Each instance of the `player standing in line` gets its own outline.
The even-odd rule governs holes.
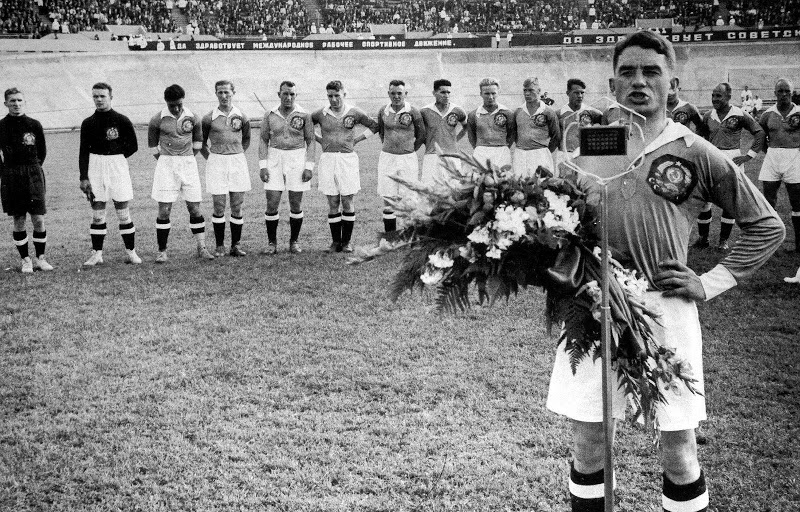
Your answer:
[[[679,78],[675,77],[667,97],[667,117],[689,128],[695,133],[699,133],[703,125],[702,121],[702,117],[698,108],[694,105],[683,100],[679,97],[680,85]]]
[[[167,250],[168,239],[171,227],[170,216],[173,204],[182,195],[185,201],[189,214],[191,232],[196,238],[198,257],[211,260],[216,258],[206,249],[205,232],[205,219],[200,209],[202,194],[199,174],[196,157],[202,146],[202,129],[200,120],[194,113],[184,106],[185,91],[180,85],[174,84],[165,89],[164,98],[167,106],[151,118],[148,129],[148,145],[156,161],[151,197],[158,202],[159,211],[156,221],[156,229],[158,252],[155,263],[164,263],[168,261]]]
[[[265,221],[268,237],[268,244],[264,254],[277,254],[277,229],[279,222],[279,215],[278,211],[283,190],[288,190],[289,207],[290,241],[289,245],[291,253],[301,253],[298,239],[303,220],[302,200],[304,192],[310,190],[314,166],[316,144],[311,116],[303,108],[296,104],[295,82],[283,81],[279,87],[278,96],[280,104],[265,114],[261,126],[261,138],[259,146],[259,159],[260,177],[263,182],[267,203],[265,214]]]
[[[540,101],[540,87],[537,78],[527,78],[523,83],[523,92],[526,103],[514,111],[516,140],[516,146],[513,157],[513,171],[516,176],[524,178],[533,177],[538,167],[542,166],[554,174],[555,172],[553,153],[561,144],[561,132],[557,115],[551,108]]]
[[[92,96],[96,109],[95,113],[82,122],[80,136],[79,164],[80,176],[80,188],[90,201],[93,213],[93,220],[90,228],[93,250],[91,257],[83,264],[87,266],[94,266],[103,263],[103,244],[107,233],[106,218],[106,205],[109,199],[113,201],[119,223],[119,229],[126,248],[128,263],[139,264],[143,262],[135,250],[135,227],[130,215],[129,202],[134,196],[127,159],[138,150],[138,143],[133,126],[129,118],[112,109],[113,96],[111,85],[101,82],[92,86]]]
[[[213,215],[212,220],[216,241],[216,257],[224,256],[225,218],[226,199],[230,195],[230,220],[231,242],[229,254],[235,257],[245,256],[246,252],[239,247],[243,225],[242,207],[245,192],[251,190],[251,185],[247,162],[244,153],[250,145],[250,122],[246,115],[232,103],[235,90],[233,82],[229,80],[220,80],[215,83],[215,91],[219,106],[202,118],[202,137],[203,145],[201,152],[207,160],[206,171],[206,187],[213,199]]]
[[[752,274],[765,263],[782,241],[786,231],[779,217],[748,178],[720,151],[685,127],[666,119],[666,101],[675,66],[675,52],[669,41],[645,29],[628,36],[614,47],[611,89],[620,104],[643,117],[644,150],[642,167],[622,179],[608,183],[609,242],[612,254],[624,265],[639,271],[650,283],[645,302],[662,313],[655,331],[659,344],[672,348],[678,358],[691,365],[698,390],[703,391],[702,334],[695,302],[710,300]],[[572,466],[568,483],[574,512],[602,512],[604,508],[604,480],[609,477],[604,470],[604,440],[601,360],[585,359],[573,371],[563,340],[558,347],[546,407],[571,419],[573,434]],[[660,457],[663,470],[662,504],[664,512],[698,512],[710,510],[709,495],[697,452],[695,430],[706,417],[705,397],[681,387],[664,391],[667,402],[656,404],[656,424],[660,432]],[[692,218],[707,200],[735,213],[742,228],[741,242],[713,268],[700,277],[686,265]],[[624,419],[627,401],[621,388],[614,385],[613,418]],[[589,201],[595,204],[600,195],[600,184],[582,175],[579,179],[589,188]],[[584,157],[578,157],[575,162],[580,166]]]
[[[422,162],[422,171],[421,182],[427,185],[431,185],[438,179],[448,179],[449,173],[444,166],[445,164],[436,153],[436,143],[444,153],[459,153],[458,142],[466,133],[466,125],[467,115],[462,107],[450,103],[451,83],[448,79],[438,79],[433,82],[433,94],[436,101],[419,109],[425,125],[426,138],[425,143],[426,150]],[[460,172],[462,160],[455,157],[444,157],[447,162]]]
[[[4,211],[13,218],[13,239],[22,260],[21,271],[25,273],[33,273],[34,269],[52,272],[53,268],[45,259],[46,233],[44,218],[46,211],[45,199],[46,187],[42,165],[46,157],[46,143],[41,123],[25,114],[25,101],[23,93],[18,88],[10,88],[4,92],[4,102],[9,114],[0,121],[0,198]],[[29,213],[33,227],[33,241],[36,257],[33,261],[29,256],[28,239],[26,229],[26,218]]]
[[[785,183],[792,211],[791,216],[794,233],[794,250],[800,255],[800,106],[791,103],[792,84],[787,79],[779,79],[775,85],[776,104],[765,111],[760,120],[760,124],[765,133],[768,147],[759,175],[765,197],[774,209],[777,201],[777,195],[781,182]]]
[[[354,248],[351,241],[355,221],[354,196],[360,189],[359,158],[354,151],[354,145],[377,132],[377,123],[361,110],[345,103],[346,91],[341,81],[335,80],[326,84],[326,89],[329,105],[314,112],[312,118],[314,124],[319,125],[321,135],[315,138],[322,145],[322,152],[318,165],[318,189],[327,196],[329,208],[328,221],[333,241],[327,252],[353,252]],[[355,125],[366,126],[365,132],[355,135]]]
[[[495,166],[501,168],[512,163],[510,147],[515,141],[514,113],[497,101],[500,85],[498,80],[493,78],[484,78],[479,84],[480,95],[483,101],[483,105],[468,114],[467,123],[467,135],[470,143],[474,149],[472,157],[485,166],[489,160]]]
[[[560,108],[557,113],[559,121],[561,136],[568,152],[573,152],[579,145],[578,130],[572,129],[565,133],[567,126],[574,122],[578,122],[582,126],[589,126],[602,123],[602,113],[597,109],[588,105],[584,105],[584,100],[586,85],[581,79],[575,78],[570,78],[567,82],[567,89],[568,103]],[[562,158],[560,147],[554,154],[555,167],[557,168]],[[557,171],[557,175],[561,174]]]
[[[416,152],[426,140],[426,134],[423,120],[419,111],[406,101],[407,91],[403,80],[392,80],[389,85],[388,94],[391,102],[378,110],[377,130],[382,142],[382,149],[379,155],[377,192],[383,199],[383,222],[386,233],[396,230],[396,216],[388,199],[397,199],[408,193],[407,189],[388,176],[396,175],[412,182],[419,179],[419,165]]]
[[[703,116],[699,132],[705,135],[711,143],[718,148],[736,164],[744,173],[744,164],[756,156],[763,146],[764,142],[764,132],[757,122],[740,108],[730,104],[731,94],[731,86],[726,83],[719,83],[712,92],[712,104],[714,108]],[[708,237],[712,216],[711,203],[707,203],[698,218],[698,229],[699,237],[692,247],[699,248],[705,248],[709,246]],[[733,213],[723,209],[722,214],[719,241],[717,248],[724,251],[729,249],[728,241],[734,222]],[[740,150],[740,141],[743,128],[748,131],[755,137],[749,151],[743,156]]]

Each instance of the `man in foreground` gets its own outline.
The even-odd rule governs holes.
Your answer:
[[[613,58],[614,75],[609,84],[618,103],[644,117],[644,164],[624,178],[609,183],[609,243],[613,256],[623,264],[642,273],[651,284],[645,298],[648,305],[662,311],[661,325],[655,330],[659,343],[675,349],[677,356],[692,366],[698,389],[703,391],[702,340],[695,301],[708,300],[732,287],[763,264],[783,240],[784,228],[776,213],[745,175],[717,149],[684,127],[666,119],[666,103],[675,69],[675,54],[671,44],[662,37],[646,30],[632,34],[616,45]],[[573,420],[573,458],[569,482],[573,512],[603,511],[603,482],[614,475],[604,475],[604,445],[601,362],[584,359],[573,374],[563,342],[558,349],[547,401],[548,408]],[[662,506],[666,512],[697,512],[709,510],[709,495],[697,455],[695,430],[706,417],[704,397],[685,389],[664,391],[668,403],[657,405],[656,418],[661,435],[661,458],[663,470]],[[714,268],[699,277],[686,264],[692,220],[708,200],[733,212],[742,229],[741,242]],[[624,419],[626,399],[614,384],[613,414],[616,419]],[[600,191],[597,183],[582,175],[579,179],[590,191],[590,200],[598,201]],[[575,161],[580,167],[585,161],[579,156]]]

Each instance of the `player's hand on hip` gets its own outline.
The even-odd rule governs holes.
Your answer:
[[[309,169],[305,168],[303,171],[301,178],[304,183],[309,181],[311,180],[313,176],[313,172]]]
[[[88,194],[91,190],[91,185],[89,180],[88,179],[84,179],[80,181],[79,189],[85,194]]]
[[[260,179],[266,184],[269,180],[269,176],[268,169],[266,168],[261,168],[260,171]]]
[[[659,263],[659,271],[653,278],[655,285],[664,290],[663,296],[668,297],[681,297],[696,301],[704,301],[706,297],[705,291],[699,276],[689,267],[677,260],[671,259]]]
[[[748,155],[740,155],[742,156],[737,156],[732,159],[734,163],[738,166],[743,164],[751,160],[753,158]]]

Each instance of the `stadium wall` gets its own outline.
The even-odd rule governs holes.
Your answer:
[[[15,86],[25,90],[29,113],[50,129],[75,129],[93,110],[90,87],[94,82],[105,81],[113,85],[115,107],[138,124],[145,124],[163,105],[163,89],[171,83],[180,83],[187,91],[187,105],[202,115],[216,105],[213,84],[217,79],[228,78],[236,83],[236,102],[250,118],[260,119],[264,111],[278,103],[275,94],[281,81],[288,78],[299,85],[299,102],[309,110],[326,104],[324,89],[328,80],[339,79],[345,83],[350,101],[374,115],[380,105],[387,103],[386,92],[390,79],[401,78],[407,82],[410,102],[420,106],[431,102],[432,80],[441,77],[448,77],[454,84],[453,101],[472,109],[479,103],[477,84],[482,77],[495,76],[502,82],[501,102],[512,108],[522,103],[521,82],[528,76],[537,76],[543,89],[560,105],[567,101],[564,92],[566,80],[571,77],[581,78],[588,84],[587,101],[592,102],[607,94],[612,47],[541,47],[531,48],[448,50],[406,50],[231,52],[164,52],[24,54],[0,54],[3,71],[0,88]],[[748,85],[765,99],[771,99],[774,80],[781,75],[800,83],[800,55],[798,42],[770,42],[766,43],[724,43],[676,46],[678,59],[677,74],[681,79],[683,98],[701,106],[710,105],[710,91],[720,81],[731,81],[735,103],[742,86]]]

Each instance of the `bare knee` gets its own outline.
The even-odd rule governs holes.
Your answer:
[[[681,430],[683,431],[661,432],[662,465],[667,476],[674,484],[683,485],[696,481],[700,475],[700,467],[697,456],[697,448],[694,430]]]
[[[186,203],[188,212],[191,218],[201,217],[200,202],[191,202],[187,201]]]
[[[33,227],[34,231],[41,232],[45,231],[44,216],[42,215],[31,215],[31,220]]]
[[[573,455],[575,468],[579,473],[588,474],[594,473],[604,468],[604,431],[602,423],[592,423],[573,421]]]
[[[230,207],[231,215],[236,217],[240,217],[242,216],[241,212],[244,199],[244,192],[232,192],[230,195]]]

